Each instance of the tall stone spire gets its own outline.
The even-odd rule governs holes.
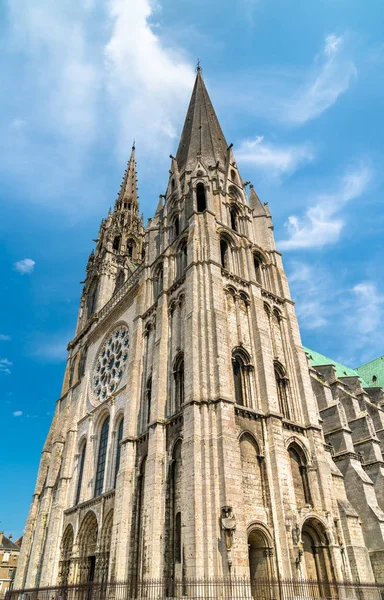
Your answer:
[[[138,210],[137,179],[136,170],[135,149],[135,145],[133,144],[130,158],[123,179],[116,202],[115,209],[126,209],[129,204],[129,208],[136,209],[136,213]]]
[[[226,153],[228,145],[226,141],[203,80],[200,67],[198,67],[196,79],[185,121],[176,157],[179,170],[180,171],[193,169],[198,156],[208,166],[214,166],[218,161],[224,166],[226,159]]]

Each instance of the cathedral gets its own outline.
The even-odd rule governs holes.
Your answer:
[[[253,186],[242,179],[233,149],[226,141],[199,68],[176,155],[171,157],[167,187],[146,227],[139,211],[134,147],[113,209],[101,223],[95,248],[89,256],[74,339],[70,341],[62,391],[42,454],[14,587],[20,589],[91,582],[210,577],[278,578],[384,583],[384,394],[381,387],[364,381],[357,371],[344,371],[303,347],[280,252],[275,247],[272,218],[268,205],[261,202]]]

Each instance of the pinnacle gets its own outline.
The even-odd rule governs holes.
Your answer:
[[[176,156],[179,171],[193,169],[196,163],[198,154],[207,166],[214,166],[220,161],[224,166],[226,159],[226,154],[228,145],[226,141],[209,96],[201,73],[200,65],[198,65],[195,83],[187,113]]]
[[[130,158],[126,169],[124,175],[116,203],[128,202],[137,206],[138,202],[137,189],[137,175],[136,171],[135,150],[135,141],[133,141],[133,144]]]

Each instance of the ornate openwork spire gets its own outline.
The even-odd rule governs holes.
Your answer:
[[[135,153],[135,143],[133,143],[131,155],[125,172],[116,203],[116,209],[126,209],[129,204],[134,208],[138,209],[137,180]]]
[[[226,141],[213,107],[203,80],[200,64],[198,63],[196,79],[184,125],[176,157],[178,165],[180,171],[192,169],[195,165],[198,157],[208,166],[214,166],[218,161],[224,166],[226,159],[226,153],[228,145]]]

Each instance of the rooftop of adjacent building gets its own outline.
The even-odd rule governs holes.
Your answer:
[[[363,387],[384,387],[384,355],[377,358],[367,363],[353,369],[342,364],[318,352],[303,346],[303,348],[309,359],[311,366],[316,367],[316,366],[333,365],[335,368],[337,377],[349,377],[354,376],[360,378]]]
[[[20,538],[14,542],[12,540],[12,534],[9,535],[9,537],[6,537],[3,532],[0,531],[0,550],[7,550],[20,551],[21,544],[22,542],[22,538]]]

